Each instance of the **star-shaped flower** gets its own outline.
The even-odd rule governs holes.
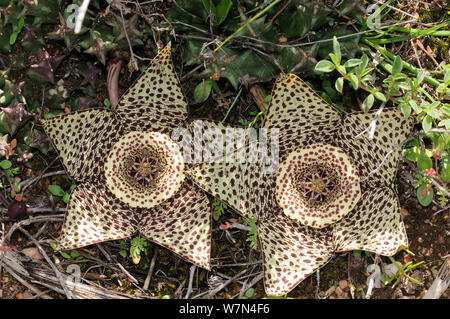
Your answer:
[[[294,74],[282,74],[276,82],[263,126],[271,131],[279,130],[279,151],[272,154],[272,164],[279,164],[271,175],[261,161],[256,162],[249,160],[258,149],[253,142],[224,160],[197,164],[192,171],[192,178],[201,188],[227,203],[245,217],[258,217],[258,236],[262,250],[265,288],[267,294],[280,296],[287,293],[321,266],[325,265],[335,252],[362,250],[390,256],[408,244],[397,196],[390,186],[395,178],[400,151],[397,146],[411,133],[412,122],[402,116],[401,112],[395,108],[385,109],[378,117],[373,139],[368,138],[367,130],[374,118],[373,112],[351,114],[344,118]],[[258,147],[269,146],[266,142],[260,141]],[[215,127],[209,121],[202,126]]]
[[[150,240],[171,250],[183,258],[201,267],[209,269],[210,251],[210,207],[207,195],[185,178],[183,157],[178,146],[169,137],[173,129],[184,126],[187,113],[187,107],[180,84],[170,59],[170,43],[152,61],[149,67],[123,96],[115,110],[99,109],[88,109],[42,120],[44,128],[61,158],[63,164],[70,175],[81,183],[71,192],[58,249],[72,249],[104,241],[128,238],[138,231]]]

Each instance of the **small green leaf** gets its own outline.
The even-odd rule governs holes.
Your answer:
[[[361,59],[357,59],[353,58],[354,59],[350,59],[344,63],[344,66],[347,68],[349,68],[357,66],[361,64],[362,63]]]
[[[409,117],[411,113],[411,108],[410,104],[406,103],[401,103],[399,106],[401,110],[405,117]]]
[[[416,114],[419,110],[419,108],[415,100],[409,100],[409,102],[407,103],[409,103],[411,107],[414,111]]]
[[[248,298],[252,298],[254,295],[254,288],[250,288],[245,292],[245,296]]]
[[[233,4],[232,0],[223,0],[217,5],[216,9],[214,23],[215,25],[219,25],[223,23],[227,17],[231,8],[233,5]]]
[[[374,103],[374,95],[370,94],[365,98],[365,99],[363,103],[363,104],[365,111],[366,111],[370,110]]]
[[[343,88],[344,78],[342,77],[340,77],[336,80],[335,85],[336,90],[342,94],[343,92]]]
[[[340,45],[338,41],[336,36],[334,36],[333,39],[333,52],[336,58],[337,62],[336,64],[340,64],[341,60],[341,50]]]
[[[64,196],[65,192],[64,191],[60,186],[56,185],[50,185],[48,188],[48,189],[50,192],[52,194],[56,196]]]
[[[70,196],[71,195],[65,192],[64,193],[62,198],[63,202],[67,204],[69,200]]]
[[[128,255],[126,250],[120,250],[119,253],[123,258],[126,258],[127,256]]]
[[[419,203],[423,206],[427,206],[431,204],[433,199],[434,193],[433,189],[428,190],[427,185],[428,184],[422,184],[417,190],[417,196]]]
[[[9,160],[3,160],[0,162],[0,166],[1,168],[6,170],[7,169],[11,168],[12,164]]]
[[[200,83],[198,84],[194,90],[194,98],[197,103],[201,103],[207,100],[210,95],[212,87],[212,80],[207,79],[209,80],[204,80]]]
[[[61,254],[63,258],[67,259],[71,259],[71,256],[67,253],[63,251],[60,251],[60,255]]]
[[[430,115],[426,115],[422,121],[422,125],[423,129],[426,133],[432,128],[432,117]]]
[[[357,76],[353,73],[348,73],[349,80],[351,85],[354,90],[357,90],[359,86],[359,81]]]
[[[374,94],[375,98],[376,98],[381,101],[384,102],[388,101],[387,100],[385,96],[382,92],[378,91],[377,90]]]
[[[315,70],[320,72],[324,72],[326,73],[331,72],[335,69],[335,65],[331,62],[327,60],[320,60],[315,67]]]
[[[398,56],[396,56],[393,62],[392,73],[394,75],[398,74],[402,71],[403,67],[403,63],[402,59]]]
[[[420,154],[418,158],[417,163],[418,168],[422,171],[425,171],[425,169],[428,169],[433,167],[433,164],[431,158],[423,154]]]

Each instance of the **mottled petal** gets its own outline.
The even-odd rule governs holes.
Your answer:
[[[61,234],[57,246],[57,250],[64,250],[73,249],[105,241],[121,239],[129,237],[137,232],[137,220],[136,211],[121,202],[109,191],[101,180],[95,182],[78,185],[72,192],[69,199],[67,210]]]
[[[187,114],[187,104],[183,95],[180,84],[172,63],[170,54],[171,50],[170,42],[151,62],[148,68],[128,90],[121,98],[117,107],[117,113],[126,131],[155,131],[170,134],[173,129],[182,126]]]
[[[399,249],[408,247],[408,242],[400,210],[398,199],[393,190],[388,187],[371,189],[362,194],[361,200],[352,212],[343,219],[334,225],[334,234],[333,241],[336,251],[364,250],[383,255],[390,256],[395,254]]]
[[[328,143],[332,139],[332,135],[338,128],[341,123],[341,117],[337,111],[333,109],[330,105],[314,92],[310,87],[294,74],[281,74],[277,80],[273,89],[269,108],[264,120],[263,127],[268,128],[278,128],[280,131],[280,157],[284,158],[287,153],[299,147],[315,143],[322,142]]]
[[[284,216],[280,210],[265,218],[259,222],[259,239],[262,247],[263,255],[264,281],[265,290],[267,295],[276,296],[281,296],[289,292],[308,276],[327,263],[333,253],[332,246],[332,231],[331,227],[320,229],[321,230],[297,224]]]
[[[210,269],[211,222],[211,209],[209,201],[205,194],[191,183],[186,181],[182,186],[179,192],[169,200],[161,205],[150,209],[142,209],[142,218],[139,225],[139,229],[142,235],[154,242],[169,249],[181,257],[202,268]]]
[[[257,142],[253,142],[235,152],[223,157],[204,162],[193,166],[190,171],[186,172],[187,176],[202,189],[224,202],[245,217],[250,218],[260,215],[267,207],[270,195],[275,186],[275,179],[276,175],[270,171],[266,171],[270,165],[267,166],[252,156],[258,155],[258,150],[262,145]]]
[[[358,167],[360,178],[364,178],[373,172],[373,174],[367,181],[367,185],[371,187],[376,186],[387,186],[393,183],[396,173],[399,157],[402,147],[398,147],[400,143],[407,139],[410,134],[413,127],[413,122],[411,118],[406,119],[398,108],[385,108],[379,116],[377,121],[373,139],[369,141],[369,127],[375,116],[375,111],[367,113],[355,113],[345,118],[342,126],[336,137],[334,144],[344,149],[348,155]],[[382,166],[375,173],[374,171],[380,166],[384,158],[392,150],[394,150],[386,159]]]
[[[131,132],[121,137],[119,141],[112,147],[105,164],[105,174],[107,187],[118,199],[132,207],[151,208],[160,204],[174,195],[180,187],[184,179],[184,165],[182,155],[177,144],[174,143],[167,135],[156,132]],[[145,152],[154,159],[159,167],[155,173],[150,173],[138,176],[144,178],[148,177],[151,178],[151,184],[142,183],[133,173],[135,161]],[[150,164],[147,168],[151,169]]]
[[[113,112],[105,109],[89,109],[89,110],[74,112],[41,120],[45,131],[49,137],[63,164],[70,176],[79,181],[95,180],[99,174],[103,174],[103,167],[107,156],[112,146],[118,139],[120,135],[120,124]]]

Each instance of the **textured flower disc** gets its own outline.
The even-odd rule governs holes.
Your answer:
[[[105,164],[105,174],[107,186],[118,199],[132,207],[152,208],[170,198],[177,192],[184,179],[184,165],[183,158],[178,146],[167,135],[155,132],[131,132],[121,137],[121,138],[112,148]]]
[[[281,163],[277,174],[276,191],[277,200],[286,215],[292,219],[304,225],[319,228],[323,228],[340,220],[352,210],[360,199],[360,191],[359,184],[348,185],[358,180],[357,172],[344,152],[339,148],[324,144],[314,144],[291,152],[285,161]]]

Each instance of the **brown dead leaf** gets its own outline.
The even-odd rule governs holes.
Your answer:
[[[44,258],[40,253],[38,249],[34,247],[29,247],[31,248],[26,248],[21,251],[24,254],[30,258],[34,260],[40,260]]]
[[[403,208],[401,208],[401,212],[404,217],[409,216],[410,216],[410,215],[407,209]]]

